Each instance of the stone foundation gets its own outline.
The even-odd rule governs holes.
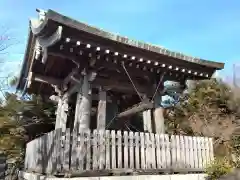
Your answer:
[[[33,173],[20,172],[19,175],[19,180],[189,180],[205,180],[206,174],[184,174],[166,175],[147,175],[129,176],[112,176],[94,177],[85,177],[65,178],[47,177],[42,175],[38,175]]]

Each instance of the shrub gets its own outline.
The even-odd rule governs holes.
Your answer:
[[[216,180],[222,176],[227,174],[231,172],[232,172],[233,168],[232,163],[231,165],[230,161],[225,158],[217,158],[207,167],[206,171],[209,180]]]

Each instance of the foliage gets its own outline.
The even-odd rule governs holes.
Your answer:
[[[217,158],[206,168],[206,172],[208,176],[208,179],[211,180],[216,180],[220,178],[222,176],[228,174],[233,171],[233,167],[231,163],[225,158]]]
[[[3,153],[7,154],[8,158],[12,158],[21,159],[24,149],[24,141],[25,143],[24,134],[24,129],[18,125],[15,121],[11,120],[10,118],[6,116],[2,116],[1,118],[0,116],[0,151],[5,152]]]
[[[187,94],[187,99],[183,98],[180,101],[171,111],[167,116],[168,121],[168,132],[175,134],[183,134],[203,136],[213,137],[215,140],[214,145],[216,155],[226,156],[230,156],[232,149],[232,138],[234,134],[238,133],[239,126],[240,102],[238,98],[236,98],[236,92],[240,92],[236,88],[234,89],[222,82],[214,79],[197,82],[194,88]]]
[[[240,168],[240,136],[233,136],[232,140],[233,156],[233,163],[236,168]]]
[[[36,137],[41,135],[43,133],[50,131],[53,127],[54,118],[55,114],[55,105],[49,102],[45,102],[40,96],[33,95],[28,99],[20,99],[15,93],[6,92],[4,97],[5,97],[4,103],[1,104],[0,109],[0,151],[4,152],[9,158],[13,158],[17,164],[22,163],[24,155],[25,147],[26,142]],[[11,82],[17,82],[16,80]],[[11,84],[14,85],[14,83]]]

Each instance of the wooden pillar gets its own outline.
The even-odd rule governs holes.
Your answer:
[[[90,125],[91,111],[92,97],[91,86],[89,80],[89,76],[87,73],[83,78],[82,84],[79,85],[79,89],[77,95],[76,105],[75,114],[74,126],[74,130],[76,130],[79,132],[83,130],[89,129]]]
[[[143,127],[144,125],[143,129],[144,127],[144,132],[152,132],[152,123],[151,110],[147,110],[143,112]]]
[[[155,129],[155,133],[160,134],[161,134],[165,133],[164,118],[163,114],[164,110],[164,109],[161,105],[162,98],[160,94],[157,94],[155,97],[154,101],[155,105],[154,114],[154,121]]]
[[[106,129],[117,129],[118,125],[117,123],[122,121],[121,120],[117,121],[119,120],[116,120],[116,116],[117,116],[119,110],[118,109],[118,104],[117,102],[113,97],[112,102],[108,102],[107,105],[106,123]]]
[[[58,105],[56,114],[56,118],[55,129],[62,128],[63,133],[64,132],[66,131],[66,127],[68,114],[68,100],[67,98],[63,99],[64,98],[59,98],[58,101]]]
[[[99,90],[99,100],[97,114],[97,129],[100,129],[105,130],[106,126],[106,115],[107,99],[107,95],[106,91],[104,91],[101,87]]]

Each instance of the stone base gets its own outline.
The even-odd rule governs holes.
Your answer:
[[[19,174],[19,180],[189,180],[205,180],[206,174],[183,174],[165,175],[145,175],[127,176],[111,176],[93,177],[86,177],[64,178],[48,177],[41,175],[32,173],[22,172],[22,170]]]

